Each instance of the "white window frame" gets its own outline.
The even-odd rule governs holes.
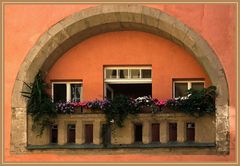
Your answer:
[[[142,78],[142,69],[150,69],[152,73],[152,67],[150,66],[117,66],[115,67],[104,67],[104,83],[115,84],[126,84],[147,83],[152,83],[152,75],[151,73],[151,78]],[[107,69],[116,70],[117,70],[117,73],[116,78],[106,78],[106,73]],[[140,78],[131,78],[131,74],[130,70],[132,70],[133,69],[140,70]],[[128,70],[128,78],[119,78],[119,70],[123,70],[126,69]]]
[[[173,98],[175,98],[175,84],[178,83],[187,83],[188,87],[188,90],[191,89],[192,85],[192,83],[203,83],[205,88],[205,81],[203,80],[176,80],[174,81],[173,82],[173,88],[172,86],[173,92]]]
[[[66,102],[72,101],[71,100],[71,84],[78,84],[82,85],[80,87],[80,101],[83,101],[82,95],[83,93],[83,85],[82,81],[76,81],[78,82],[70,81],[72,82],[64,81],[53,81],[52,84],[52,101],[54,101],[54,84],[66,84],[66,92],[67,90],[66,95]]]
[[[152,66],[116,66],[106,67],[105,65],[104,70],[104,97],[106,97],[107,89],[107,85],[110,84],[135,84],[148,83],[152,83]],[[106,78],[106,73],[107,69],[116,70],[117,70],[117,75],[116,78]],[[140,70],[140,78],[131,78],[130,70],[132,69],[135,69]],[[150,69],[151,71],[151,78],[142,78],[142,69]],[[119,73],[118,71],[124,69],[122,70],[127,69],[128,71],[128,78],[119,78]],[[113,93],[112,91],[112,95],[113,97]]]

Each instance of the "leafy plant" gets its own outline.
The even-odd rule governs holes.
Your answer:
[[[183,112],[189,114],[193,116],[202,116],[206,114],[210,114],[214,113],[216,108],[215,108],[216,88],[215,86],[210,86],[210,87],[197,90],[191,89],[187,91],[187,96],[183,97],[181,97],[167,101],[167,102],[166,106],[171,109],[177,111]]]
[[[111,101],[106,105],[105,106],[103,110],[105,114],[106,118],[108,124],[115,124],[119,127],[123,127],[124,120],[127,118],[128,114],[137,114],[138,110],[135,108],[134,103],[135,103],[134,100],[133,100],[126,96],[122,95],[118,95],[114,97],[112,101]]]
[[[47,94],[46,90],[49,86],[44,82],[41,71],[36,76],[34,82],[30,84],[25,83],[26,87],[30,90],[22,92],[22,95],[28,99],[27,107],[27,111],[31,116],[33,121],[32,130],[37,132],[39,136],[43,134],[44,128],[54,123],[54,118],[58,117],[57,116],[57,112],[55,108],[55,106],[51,99],[51,97]]]

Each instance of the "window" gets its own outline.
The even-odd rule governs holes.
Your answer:
[[[152,78],[152,68],[150,67],[144,66],[146,67],[141,66],[137,66],[135,67],[105,67],[105,75],[104,77],[107,82],[109,82],[120,79],[130,80],[137,79],[146,79],[145,81]]]
[[[56,125],[52,125],[51,128],[51,135],[50,133],[51,137],[50,139],[52,140],[49,142],[53,143],[57,143],[58,141],[58,126]]]
[[[195,140],[195,124],[193,123],[186,123],[186,141],[190,142],[194,142]]]
[[[68,131],[67,136],[68,134],[68,138],[67,142],[70,143],[75,143],[76,133],[76,131],[75,124],[68,124]]]
[[[135,124],[135,143],[143,142],[142,141],[142,124]]]
[[[138,66],[130,67],[126,66],[124,67],[105,67],[104,70],[105,75],[104,76],[104,96],[107,98],[111,99],[115,96],[113,95],[118,95],[120,94],[128,96],[134,98],[141,96],[151,96],[152,94],[152,70],[151,66]]]
[[[170,142],[174,142],[177,141],[177,123],[169,123],[169,140]]]
[[[188,90],[192,88],[198,90],[202,88],[204,88],[204,81],[173,81],[173,97],[186,96],[186,94],[187,90]]]
[[[92,143],[93,143],[93,125],[91,124],[86,124],[85,127],[85,143],[89,144]]]
[[[80,82],[53,82],[52,84],[53,86],[52,91],[53,101],[56,102],[61,102],[59,101],[65,102],[70,101],[74,102],[78,102],[81,101],[82,91],[82,83]]]
[[[152,142],[159,142],[159,134],[160,136],[159,130],[160,126],[159,123],[155,123],[153,124],[152,125]]]

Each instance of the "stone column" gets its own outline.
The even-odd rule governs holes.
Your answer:
[[[177,141],[180,142],[184,142],[185,140],[185,123],[182,121],[178,121],[177,124]]]
[[[101,125],[100,120],[96,120],[95,122],[94,120],[93,129],[93,144],[95,144],[99,145],[101,142]]]
[[[150,143],[150,132],[151,134],[150,129],[150,122],[148,121],[144,121],[143,124],[142,139],[143,143],[146,144]]]
[[[78,120],[76,123],[76,144],[83,144],[84,142],[83,131],[84,133],[84,127],[82,121],[83,120]]]
[[[130,131],[130,144],[133,144],[135,141],[134,137],[135,135],[135,134],[134,131],[135,133],[134,129],[135,125],[134,127],[134,123],[129,123]]]
[[[65,138],[66,138],[67,132],[65,124],[63,120],[59,119],[58,124],[58,144],[61,145],[65,144],[67,142]]]
[[[164,121],[160,123],[160,142],[163,143],[167,143],[168,141],[168,125],[167,121]]]
[[[12,112],[11,135],[11,141],[10,150],[11,152],[15,152],[17,153],[26,151],[27,141],[27,118],[26,114],[27,114],[26,108],[12,108]],[[29,127],[31,127],[30,125]]]

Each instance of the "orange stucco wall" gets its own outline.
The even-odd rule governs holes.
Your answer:
[[[152,95],[157,98],[164,99],[168,99],[172,97],[172,80],[178,78],[204,78],[206,81],[206,86],[208,86],[210,81],[209,81],[208,77],[201,67],[193,57],[192,55],[179,46],[168,40],[148,33],[133,31],[128,31],[124,32],[112,32],[106,33],[92,37],[79,44],[70,50],[60,58],[50,70],[47,78],[48,81],[55,80],[75,80],[79,79],[83,81],[83,100],[91,100],[97,98],[103,98],[103,69],[104,65],[116,66],[123,65],[131,66],[132,65],[152,65]]]
[[[206,161],[211,162],[231,161],[235,161],[235,134],[236,128],[235,124],[236,98],[236,43],[235,39],[236,33],[236,4],[152,4],[147,6],[155,7],[175,17],[187,25],[202,36],[209,44],[217,54],[224,68],[226,74],[229,87],[230,101],[230,131],[231,147],[230,155],[225,156],[207,155],[195,156],[191,155],[187,156],[182,156],[176,155],[166,156],[152,155],[154,156],[142,155],[106,155],[98,155],[98,157],[85,155],[67,155],[65,156],[53,154],[12,155],[10,153],[10,133],[11,111],[11,98],[13,86],[20,66],[31,47],[35,44],[40,35],[44,33],[50,27],[62,19],[80,10],[95,5],[71,4],[20,4],[5,4],[4,9],[4,58],[4,113],[4,162],[42,162],[46,161],[59,162],[85,162],[83,161],[98,162],[104,161],[113,162],[177,162],[182,162],[186,161],[193,162],[199,161],[200,162]],[[113,33],[100,35],[86,41],[71,50],[65,55],[63,59],[68,56],[74,56],[74,52],[83,51],[93,43],[99,40],[106,40],[106,38],[117,41],[118,37],[125,38],[134,33],[128,33],[128,35],[118,36]],[[178,50],[178,59],[182,56],[189,56],[183,50],[165,40],[163,43]],[[141,34],[141,37],[151,38],[150,42],[157,41],[159,44],[164,39],[149,35]],[[112,42],[110,46],[103,43],[98,43],[96,47],[101,48],[104,54],[104,48],[108,47],[118,49]],[[190,58],[184,63],[188,63],[195,60]],[[149,49],[148,43],[144,43],[144,47]],[[108,48],[105,54],[112,50]],[[132,43],[126,43],[129,47]],[[130,40],[137,40],[136,37]],[[132,51],[137,48],[130,48]],[[169,96],[166,94],[160,97]],[[162,59],[167,56],[161,56]],[[192,67],[198,67],[197,64]],[[141,44],[141,40],[137,41]],[[61,63],[62,59],[57,63]],[[133,56],[130,56],[133,61]],[[99,46],[103,44],[104,47]],[[165,51],[158,49],[158,51]],[[125,51],[123,48],[121,52]],[[120,44],[126,44],[124,42]],[[99,93],[99,97],[102,95]]]

